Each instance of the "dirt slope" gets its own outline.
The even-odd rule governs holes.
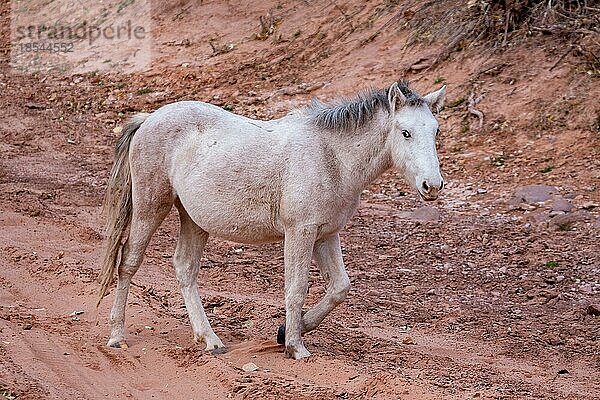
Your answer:
[[[155,62],[151,70],[130,76],[111,74],[74,76],[17,74],[7,66],[9,5],[0,5],[2,58],[0,69],[0,325],[0,394],[21,399],[102,398],[169,399],[224,399],[228,398],[359,399],[591,399],[600,398],[600,318],[596,306],[600,301],[599,211],[600,153],[598,78],[575,53],[565,54],[559,37],[535,36],[499,52],[471,47],[430,68],[441,50],[441,43],[405,47],[410,32],[396,16],[401,4],[282,2],[167,1],[154,4]],[[155,235],[131,293],[127,317],[130,347],[126,350],[104,348],[108,332],[107,315],[112,295],[95,311],[98,265],[102,250],[102,219],[100,206],[117,134],[112,131],[130,114],[184,98],[209,101],[250,117],[273,118],[317,96],[324,99],[351,94],[368,86],[384,87],[400,76],[409,78],[421,93],[447,83],[450,98],[440,117],[443,125],[439,153],[448,186],[435,204],[424,206],[394,172],[387,173],[364,193],[361,209],[342,234],[346,262],[353,287],[348,299],[305,341],[313,356],[301,363],[286,359],[274,340],[277,327],[284,317],[282,245],[251,247],[211,239],[203,259],[199,283],[210,321],[231,351],[215,357],[196,347],[170,263],[178,228],[173,213]],[[257,19],[270,13],[277,22],[275,32],[264,41],[252,38],[261,30]],[[308,304],[314,304],[324,291],[320,276],[312,269]],[[477,107],[484,115],[483,128],[467,109],[469,95],[483,96]],[[233,51],[214,55],[209,40],[218,49],[233,43]],[[260,369],[249,374],[240,368],[251,361]],[[551,187],[527,188],[533,183]]]

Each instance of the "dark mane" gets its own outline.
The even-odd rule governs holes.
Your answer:
[[[409,82],[405,80],[399,80],[398,83],[398,88],[406,98],[406,105],[413,106],[417,107],[425,104],[425,99],[420,95],[412,90],[409,86]]]
[[[356,130],[372,120],[378,110],[382,109],[389,113],[390,107],[388,100],[388,89],[379,90],[375,89],[371,89],[360,93],[354,98],[350,99],[340,99],[334,100],[332,104],[328,104],[315,100],[306,108],[309,116],[310,121],[318,127],[335,131],[347,132]],[[406,98],[406,105],[411,106],[420,106],[426,101],[417,93],[411,90],[407,81],[402,80],[398,82],[398,88]]]

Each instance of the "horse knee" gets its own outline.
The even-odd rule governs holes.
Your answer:
[[[350,286],[350,282],[347,278],[344,282],[335,288],[331,295],[332,300],[336,305],[339,304],[345,300],[350,289],[351,285]]]
[[[128,279],[134,276],[137,271],[139,267],[139,264],[123,263],[119,266],[118,271],[118,277],[122,279],[123,278]]]

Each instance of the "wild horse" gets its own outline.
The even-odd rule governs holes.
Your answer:
[[[357,209],[361,192],[376,178],[391,167],[402,170],[407,181],[426,200],[436,199],[443,186],[435,144],[438,124],[432,112],[441,108],[445,94],[445,87],[422,97],[401,80],[386,89],[365,92],[350,100],[339,100],[330,105],[316,101],[277,120],[260,121],[233,114],[213,105],[191,101],[169,104],[150,114],[137,114],[125,126],[116,148],[114,165],[109,179],[106,203],[108,213],[107,250],[101,274],[102,280],[100,299],[105,295],[117,269],[118,280],[110,315],[111,331],[108,346],[121,347],[125,342],[125,308],[131,280],[141,263],[150,238],[174,205],[178,209],[181,226],[173,262],[196,341],[203,341],[210,351],[224,346],[211,327],[202,305],[197,286],[198,264],[209,235],[236,242],[251,244],[284,241],[286,320],[277,338],[285,341],[286,354],[298,360],[310,355],[303,343],[302,334],[312,330],[346,297],[350,284],[342,259],[339,232]],[[303,314],[302,309],[308,289],[308,272],[312,257],[327,281],[327,292],[319,303]]]

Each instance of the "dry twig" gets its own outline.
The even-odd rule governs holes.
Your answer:
[[[480,129],[483,127],[484,117],[484,113],[474,107],[483,99],[484,95],[483,95],[476,97],[475,96],[474,92],[473,92],[469,95],[468,102],[468,112],[478,117],[479,121],[478,128],[476,129]]]

